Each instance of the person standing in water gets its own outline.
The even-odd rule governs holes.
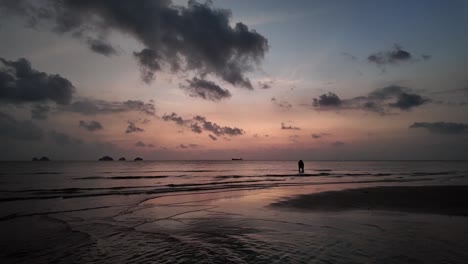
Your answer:
[[[299,160],[298,165],[299,169],[299,173],[304,173],[304,162],[301,160]]]

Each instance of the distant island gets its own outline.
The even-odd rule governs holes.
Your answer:
[[[113,161],[114,159],[113,158],[108,156],[105,156],[101,158],[100,157],[99,161]]]
[[[135,161],[143,161],[143,159],[139,157],[138,157],[133,160]]]
[[[241,158],[232,158],[232,160],[244,160]]]
[[[122,157],[117,160],[121,161],[126,161],[126,158],[124,157]]]
[[[50,161],[50,159],[48,157],[44,156],[39,159],[37,157],[33,157],[32,161]]]

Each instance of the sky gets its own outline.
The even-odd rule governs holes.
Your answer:
[[[130,159],[138,156],[148,160],[222,159],[240,158],[258,160],[464,160],[468,159],[468,49],[468,1],[258,1],[237,0],[190,1],[148,0],[136,1],[114,0],[0,0],[0,160],[28,160],[46,155],[53,160],[95,160],[105,155]]]

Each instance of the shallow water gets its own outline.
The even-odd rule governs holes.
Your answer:
[[[378,211],[310,212],[275,208],[269,205],[287,197],[317,192],[370,186],[429,185],[467,185],[468,163],[464,162],[306,162],[306,174],[297,174],[297,162],[281,161],[147,161],[139,162],[0,162],[0,242],[2,263],[83,263],[269,263],[361,263],[365,262],[392,263],[463,263],[468,261],[468,225],[465,217]]]

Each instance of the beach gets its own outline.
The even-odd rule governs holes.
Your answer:
[[[217,161],[149,162],[87,162],[5,163],[1,165],[0,220],[1,263],[287,263],[462,263],[467,261],[468,227],[466,223],[467,208],[468,164],[464,162],[317,162],[307,161],[305,174],[297,174],[296,162],[280,161]]]
[[[464,185],[460,186],[407,186],[375,187],[354,189],[350,189],[339,191],[331,191],[307,195],[302,195],[278,202],[272,205],[284,208],[297,208],[309,210],[324,211],[366,210],[393,211],[402,212],[435,214],[459,216],[468,216],[468,186]]]

